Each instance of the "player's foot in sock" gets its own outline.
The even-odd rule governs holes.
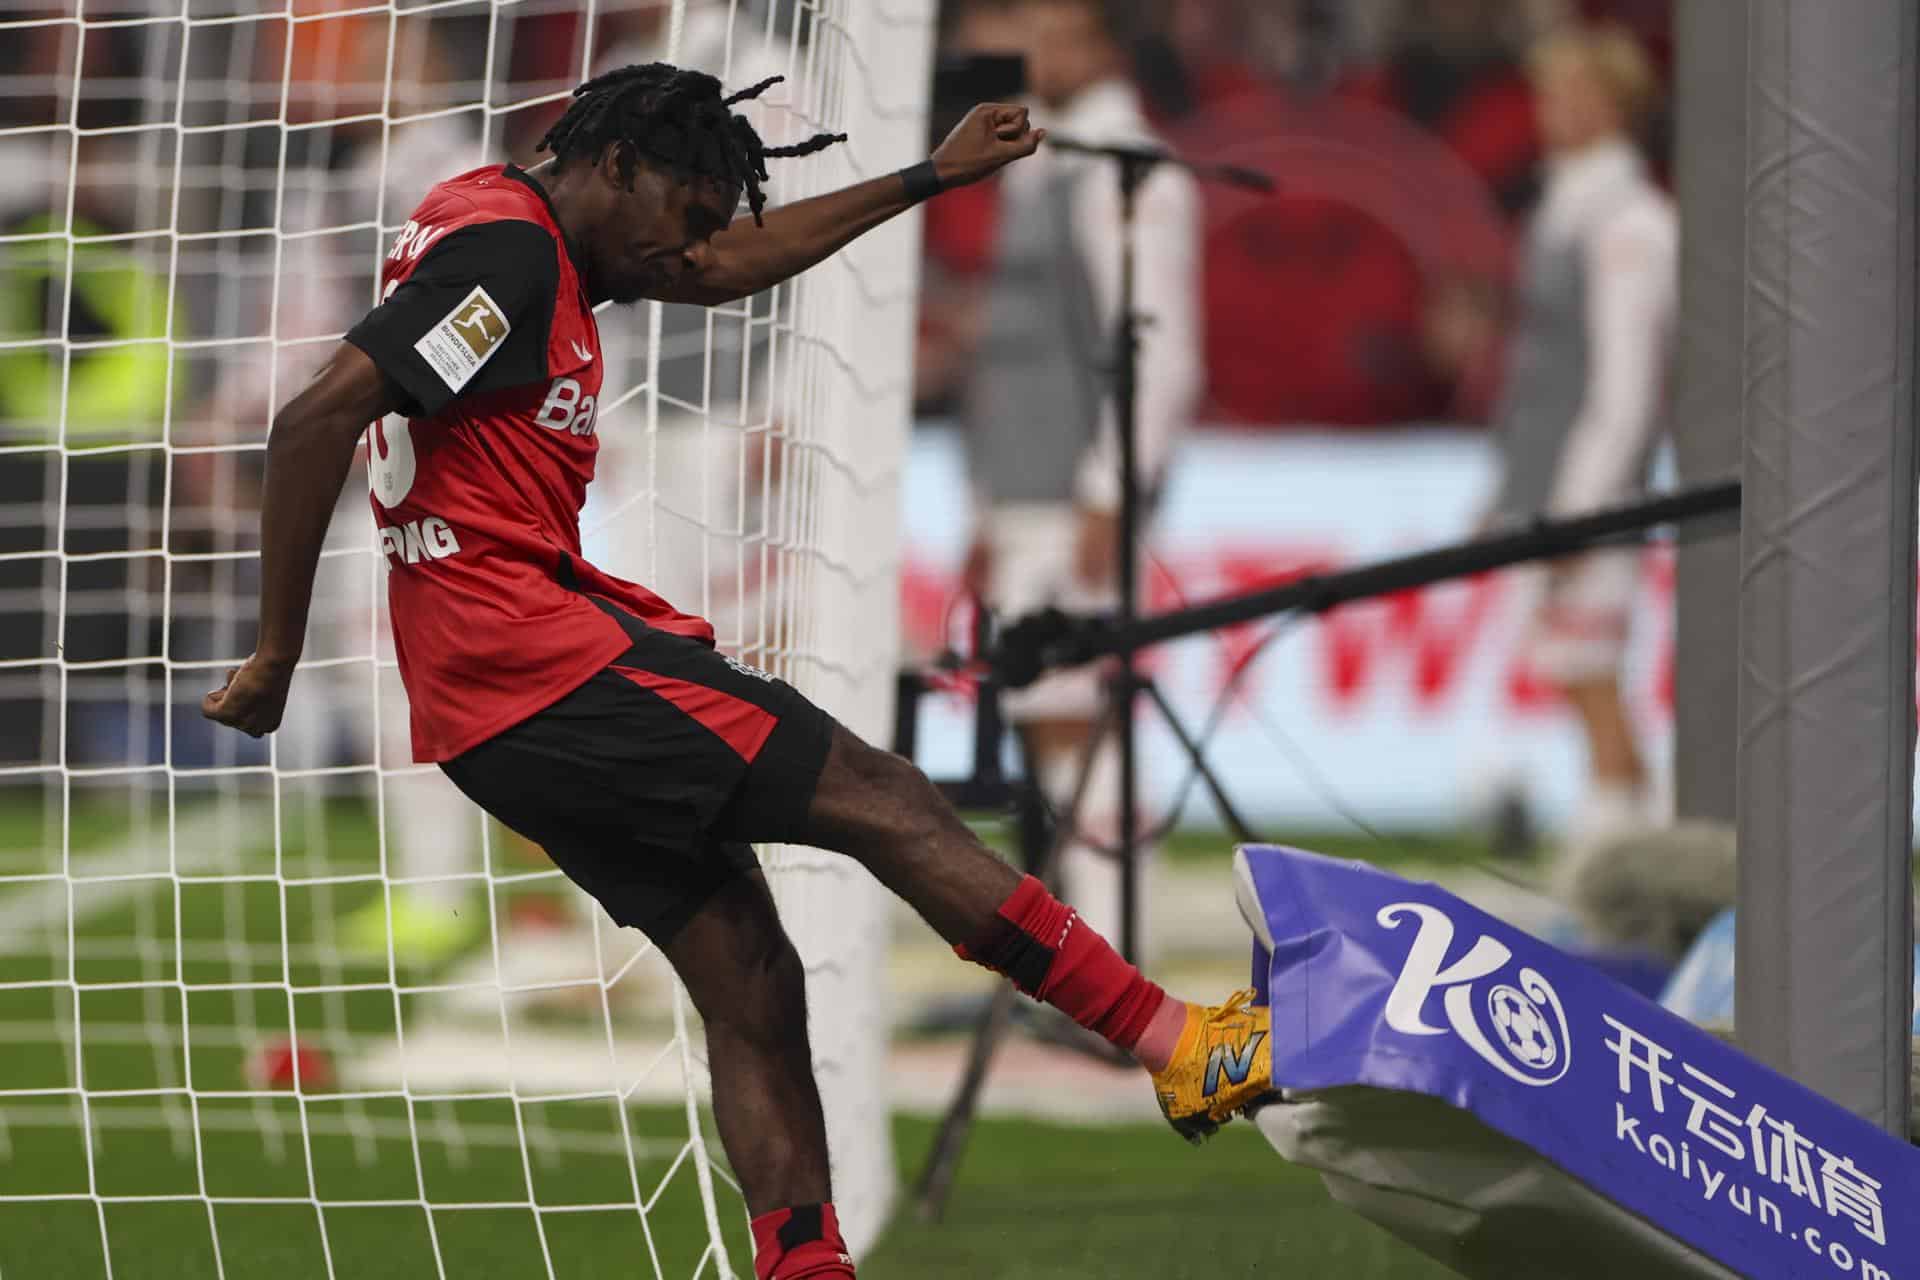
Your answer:
[[[1249,989],[1236,992],[1221,1006],[1187,1005],[1187,1020],[1167,1067],[1151,1075],[1161,1110],[1177,1133],[1199,1145],[1223,1124],[1272,1092],[1271,1073],[1270,1015],[1267,1007],[1254,1005],[1255,992]]]
[[[752,1219],[749,1227],[755,1243],[755,1280],[855,1280],[854,1263],[840,1234],[835,1208],[830,1203],[781,1209]]]

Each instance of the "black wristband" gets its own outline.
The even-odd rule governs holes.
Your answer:
[[[929,159],[899,171],[909,202],[919,203],[940,193],[944,188],[931,160]]]

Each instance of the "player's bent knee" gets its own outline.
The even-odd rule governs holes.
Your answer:
[[[806,1025],[805,972],[801,957],[783,933],[747,960],[740,996],[702,1014],[710,1035],[717,1029],[755,1044],[774,1046],[804,1039]]]
[[[697,980],[702,989],[694,1000],[703,1020],[710,1025],[738,1023],[751,1027],[768,1027],[792,1012],[804,1020],[805,980],[803,961],[776,917],[770,914],[765,918],[744,919],[725,941],[724,954],[708,954],[701,963],[704,971]]]
[[[730,882],[711,898],[664,950],[707,1027],[757,1040],[792,1035],[794,1026],[805,1028],[805,977],[803,963],[785,931],[761,875],[757,872]]]

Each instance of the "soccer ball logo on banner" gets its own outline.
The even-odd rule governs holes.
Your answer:
[[[1417,931],[1382,1013],[1389,1028],[1407,1036],[1438,1036],[1453,1032],[1478,1058],[1514,1081],[1532,1087],[1550,1086],[1564,1077],[1570,1064],[1572,1047],[1565,1008],[1551,983],[1536,969],[1523,965],[1505,982],[1492,986],[1480,1000],[1477,983],[1501,974],[1515,958],[1512,950],[1497,938],[1482,933],[1461,954],[1455,954],[1456,924],[1446,911],[1425,902],[1395,902],[1376,912],[1377,923],[1390,930],[1417,921]],[[1428,1004],[1437,995],[1446,1025],[1429,1022]]]
[[[1488,998],[1488,1011],[1497,1036],[1503,1048],[1521,1063],[1534,1070],[1546,1070],[1553,1066],[1558,1056],[1558,1046],[1545,1014],[1528,996],[1512,986],[1502,985],[1491,989]]]

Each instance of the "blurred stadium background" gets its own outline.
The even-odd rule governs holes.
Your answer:
[[[742,82],[786,72],[763,129],[839,124],[854,143],[774,174],[775,201],[900,166],[928,144],[934,59],[1019,50],[1023,6],[988,0],[392,0],[105,0],[84,5],[0,0],[0,915],[0,1276],[584,1276],[748,1274],[743,1215],[699,1104],[699,1037],[657,954],[592,917],[548,864],[408,765],[369,528],[353,484],[335,523],[295,715],[270,749],[204,724],[197,699],[251,645],[260,451],[269,417],[367,301],[377,257],[432,180],[498,158],[524,162],[571,87],[594,67],[661,56]],[[1572,25],[1612,22],[1666,75],[1672,13],[1664,0],[1143,0],[1123,13],[1131,77],[1156,131],[1188,156],[1266,168],[1285,184],[1277,198],[1200,189],[1198,286],[1204,395],[1172,454],[1146,557],[1150,609],[1470,535],[1500,482],[1495,416],[1523,234],[1546,178],[1528,51]],[[955,640],[973,514],[959,419],[996,249],[997,190],[958,191],[798,285],[716,316],[646,305],[607,325],[610,360],[625,371],[587,521],[590,555],[714,617],[729,650],[790,675],[855,725],[884,738],[895,667],[927,662]],[[822,1066],[844,1158],[840,1198],[865,1197],[873,1276],[1117,1277],[1254,1274],[1282,1255],[1303,1274],[1414,1277],[1438,1272],[1236,1131],[1192,1154],[1156,1129],[1145,1085],[1034,1032],[1004,1052],[947,1222],[884,1221],[896,1170],[914,1168],[960,1067],[960,1030],[987,982],[831,859],[769,853],[833,1032]],[[1153,659],[1174,705],[1198,720],[1223,707],[1210,758],[1263,834],[1429,877],[1549,937],[1575,927],[1545,883],[1587,784],[1581,729],[1528,657],[1528,585],[1497,574],[1347,608],[1272,640],[1254,627],[1178,644]],[[1228,918],[1230,840],[1201,798],[1186,806],[1150,873],[1147,954],[1176,994],[1206,996],[1244,977],[1248,940]],[[1660,816],[1671,747],[1673,562],[1656,548],[1641,564],[1620,688]],[[926,707],[919,761],[938,777],[966,771],[972,704],[951,690]],[[1174,815],[1185,769],[1160,725],[1144,736],[1148,808]],[[1678,931],[1690,935],[1733,891],[1712,856]],[[1655,110],[1638,137],[1657,178],[1667,168],[1667,114]],[[889,925],[886,947],[848,945],[866,918]]]

